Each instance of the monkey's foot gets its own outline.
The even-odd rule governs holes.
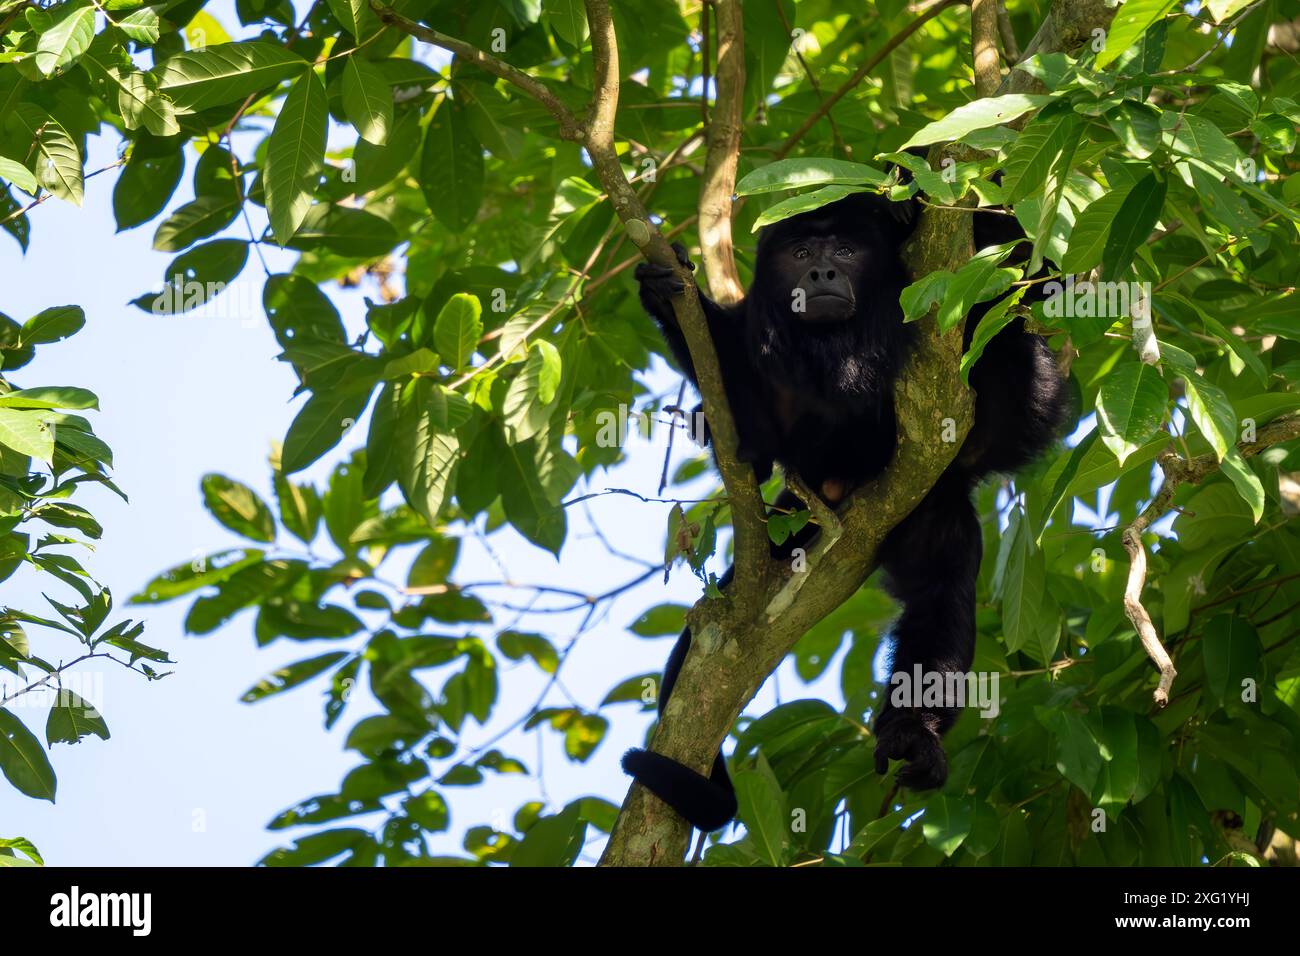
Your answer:
[[[904,760],[905,764],[896,775],[899,784],[912,790],[938,789],[945,783],[947,775],[947,763],[940,736],[933,728],[939,725],[939,715],[903,709],[890,709],[881,714],[874,729],[877,742],[874,754],[877,773],[885,774],[890,760]]]

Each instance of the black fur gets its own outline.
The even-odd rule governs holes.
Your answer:
[[[910,279],[898,253],[911,230],[910,208],[871,194],[857,194],[765,228],[759,236],[754,279],[744,301],[727,309],[702,297],[740,439],[741,455],[764,481],[778,462],[835,506],[857,485],[878,477],[891,460],[896,442],[893,386],[914,344],[915,327],[904,323],[898,297]],[[1051,444],[1066,418],[1065,386],[1046,343],[1016,319],[990,342],[969,377],[977,398],[973,425],[954,462],[918,507],[885,538],[880,555],[890,592],[903,607],[894,629],[894,673],[969,670],[974,652],[975,585],[982,554],[981,531],[970,493],[983,476],[1020,469]],[[947,763],[940,739],[958,717],[956,707],[894,708],[887,689],[875,723],[877,771],[884,773],[891,758],[905,761],[898,780],[912,789],[938,788],[947,778]],[[708,779],[657,754],[633,750],[624,757],[623,768],[701,830],[717,829],[735,814],[735,799],[721,754]],[[657,322],[684,372],[696,383],[695,373],[670,300],[682,288],[669,269],[642,263],[636,270],[642,304]],[[976,244],[979,248],[1023,237],[1011,216],[976,214]],[[660,697],[661,713],[691,642],[687,629],[670,656]],[[813,290],[808,313],[792,312],[792,289]],[[991,302],[975,308],[966,323],[966,344]]]

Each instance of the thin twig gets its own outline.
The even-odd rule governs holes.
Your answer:
[[[1160,678],[1152,699],[1163,708],[1169,701],[1169,692],[1177,672],[1141,599],[1146,578],[1147,558],[1141,535],[1169,509],[1176,491],[1181,484],[1196,484],[1219,469],[1220,463],[1215,454],[1210,453],[1188,460],[1171,451],[1166,451],[1158,457],[1164,476],[1156,495],[1131,524],[1123,531],[1122,540],[1131,561],[1124,594],[1125,611],[1138,633],[1146,652],[1160,671]],[[1241,442],[1236,447],[1242,457],[1251,457],[1274,445],[1300,437],[1300,415],[1278,419],[1261,428],[1254,442]]]
[[[900,31],[889,39],[881,49],[866,61],[799,126],[775,152],[773,159],[784,159],[805,134],[846,95],[859,84],[888,56],[914,33],[948,7],[953,5],[959,0],[938,0]]]
[[[668,480],[668,475],[676,429],[669,429],[669,435],[660,479],[657,490],[657,494],[662,496]],[[679,387],[678,394],[675,407],[680,411],[680,407],[684,399],[686,382],[684,378]]]

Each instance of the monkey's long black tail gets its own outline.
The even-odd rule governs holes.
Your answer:
[[[738,808],[734,790],[723,755],[719,751],[708,778],[660,754],[640,749],[632,749],[625,754],[622,761],[623,770],[646,787],[696,828],[706,832],[720,829],[735,816]],[[666,663],[657,709],[662,713],[672,693],[679,671],[691,645],[691,631],[685,628]],[[732,579],[733,569],[729,568],[720,581],[723,587]]]
[[[631,749],[622,758],[623,769],[699,830],[707,832],[721,828],[734,818],[738,808],[735,794],[722,752],[718,753],[708,778],[660,754],[640,749]]]

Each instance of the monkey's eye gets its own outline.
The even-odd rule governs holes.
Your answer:
[[[842,258],[851,258],[854,254],[854,250],[850,247],[846,246],[842,246],[835,251],[835,256]]]
[[[806,258],[811,254],[809,249],[805,246],[799,246],[794,250],[793,254],[796,259],[802,259]]]

